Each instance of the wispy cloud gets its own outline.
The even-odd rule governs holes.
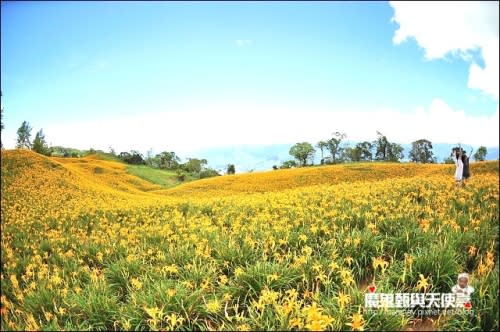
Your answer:
[[[235,39],[235,44],[239,47],[244,47],[249,46],[253,44],[253,40],[247,39],[237,39],[236,41]]]
[[[395,9],[393,21],[399,24],[399,28],[395,32],[393,43],[399,44],[413,37],[421,48],[425,49],[425,57],[430,60],[444,58],[449,54],[453,56],[458,55],[464,60],[470,63],[468,83],[469,88],[478,89],[498,101],[499,81],[499,7],[498,2],[487,2],[475,1],[454,3],[438,1],[427,2],[391,1],[390,5]],[[484,66],[477,64],[472,53],[479,51],[484,62]]]
[[[472,145],[498,146],[499,126],[498,107],[487,116],[478,116],[459,109],[454,109],[440,98],[435,98],[431,103],[411,110],[378,109],[373,112],[368,111],[319,109],[312,111],[291,106],[285,107],[277,107],[230,105],[216,105],[212,108],[199,106],[174,112],[155,111],[117,118],[110,116],[88,121],[56,123],[50,122],[37,124],[43,128],[48,140],[54,144],[82,148],[91,147],[105,149],[112,145],[118,152],[133,149],[145,152],[151,147],[156,151],[171,149],[183,155],[188,155],[194,151],[201,149],[227,145],[229,140],[233,145],[256,144],[285,144],[302,141],[314,142],[330,137],[331,133],[338,130],[345,132],[350,140],[357,141],[370,140],[374,138],[378,129],[392,141],[403,143],[408,143],[421,138],[429,139],[434,143],[460,143]],[[10,128],[2,134],[4,145],[10,148],[15,144],[15,128]],[[173,126],[166,131],[165,123],[190,123],[190,131],[182,126]],[[239,109],[240,115],[251,114],[242,122],[240,117],[235,115],[235,109]],[[467,130],[458,130],[457,125]]]

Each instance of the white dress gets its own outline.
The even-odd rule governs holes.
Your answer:
[[[455,163],[456,167],[455,178],[456,181],[458,181],[462,180],[463,172],[463,166],[464,166],[462,161],[461,158],[459,158],[457,159],[455,154],[453,154],[452,158]]]
[[[474,291],[474,288],[471,286],[466,286],[465,288],[461,288],[459,285],[455,285],[452,289],[452,293],[456,294],[456,300],[455,305],[460,308],[461,307],[466,303],[471,301],[471,295]]]
[[[452,288],[452,293],[460,293],[464,295],[470,295],[474,292],[474,288],[471,286],[466,286],[465,288],[461,288],[459,285],[454,285]],[[462,292],[458,292],[459,289]]]

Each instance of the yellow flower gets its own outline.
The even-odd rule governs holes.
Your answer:
[[[249,325],[247,324],[240,324],[238,325],[237,326],[237,331],[250,331],[251,329]]]
[[[468,252],[470,256],[474,256],[476,254],[477,250],[477,248],[473,245],[471,246],[469,246],[468,251]]]
[[[156,307],[148,308],[149,307],[144,307],[145,312],[152,318],[147,321],[151,324],[152,324],[153,328],[156,328],[156,326],[158,323],[163,317],[163,306],[161,309]]]
[[[231,295],[228,293],[224,293],[223,298],[224,301],[227,302],[231,300]]]
[[[351,327],[351,330],[356,331],[363,331],[364,329],[364,320],[362,315],[358,313],[354,313],[351,317],[351,322],[345,324]]]
[[[194,287],[194,285],[188,280],[183,281],[182,283],[185,287],[189,289],[193,289]]]
[[[324,331],[323,322],[319,320],[315,320],[311,322],[307,324],[306,323],[306,328],[311,331]]]
[[[15,276],[14,274],[10,276],[10,280],[12,285],[14,289],[18,289],[19,287],[18,281],[16,275]]]
[[[411,267],[413,263],[413,256],[405,253],[404,255],[405,257],[405,264]]]
[[[352,264],[353,258],[350,256],[348,256],[344,258],[344,261],[350,266]]]
[[[131,319],[126,320],[123,322],[122,323],[123,328],[125,331],[129,331],[131,329],[131,325],[130,320]]]
[[[56,273],[54,276],[52,276],[50,280],[51,282],[52,283],[57,286],[57,285],[61,284],[62,280]]]
[[[170,325],[170,330],[174,329],[178,323],[180,326],[184,320],[184,318],[179,316],[175,313],[171,313],[173,314],[167,315],[167,321]]]
[[[266,304],[275,304],[279,296],[279,294],[278,292],[267,289],[263,289],[261,292],[261,295],[259,300]]]
[[[343,310],[345,307],[350,301],[350,296],[346,294],[339,292],[337,299],[338,304],[340,309]]]
[[[290,319],[288,325],[289,328],[291,329],[295,328],[300,329],[302,329],[304,325],[301,319],[297,317],[293,317],[295,318]]]
[[[169,297],[173,297],[176,293],[176,289],[174,288],[168,288],[166,292]]]
[[[334,261],[330,263],[329,266],[330,270],[333,271],[334,271],[339,268],[339,266],[337,262]]]
[[[313,251],[314,250],[310,247],[306,245],[306,247],[305,245],[302,249],[302,252],[307,256],[311,256],[311,255]]]
[[[205,278],[201,284],[200,286],[202,290],[208,290],[210,287],[210,280],[209,278]]]
[[[326,329],[333,323],[334,319],[322,313],[322,309],[317,307],[316,301],[310,306],[306,306],[303,310],[306,316],[306,323],[305,327],[309,330],[316,331],[321,331]]]
[[[427,232],[430,226],[430,221],[425,219],[424,219],[420,221],[420,226],[421,226],[423,231],[426,232]]]
[[[355,281],[350,270],[345,269],[341,269],[339,272],[341,276],[341,280],[343,285],[345,286],[349,286],[355,283]]]
[[[213,300],[208,301],[208,303],[206,303],[206,308],[208,312],[213,313],[217,313],[221,308],[221,304],[217,299],[213,299]]]
[[[321,309],[316,306],[318,305],[314,302],[313,304],[304,308],[304,312],[306,313],[307,317],[307,321],[311,321],[318,320],[321,318]]]
[[[138,290],[142,289],[143,284],[142,283],[138,278],[133,277],[132,279],[131,277],[131,284],[134,289]]]
[[[258,311],[263,311],[265,307],[266,304],[261,301],[262,300],[257,301],[253,300],[251,304],[251,306],[255,308]]]
[[[155,320],[159,319],[162,315],[163,311],[163,308],[153,307],[152,308],[144,307],[145,312],[154,320]]]
[[[487,266],[491,267],[490,268],[494,266],[494,253],[492,251],[488,251],[486,257],[486,262]]]
[[[228,277],[225,275],[220,275],[219,278],[219,284],[224,285],[228,282]]]
[[[383,273],[386,269],[388,267],[389,263],[381,258],[382,257],[376,257],[378,258],[374,258],[372,263],[374,270],[375,270],[380,267]]]
[[[29,313],[27,316],[26,322],[27,326],[26,325],[27,330],[32,330],[32,331],[41,329],[34,318],[32,313]]]
[[[171,265],[164,266],[162,270],[165,272],[173,274],[177,274],[179,272],[178,268],[175,264],[171,264]]]
[[[244,273],[244,271],[241,267],[237,267],[234,272],[235,276],[238,277]]]
[[[270,283],[270,282],[278,280],[279,278],[278,274],[274,273],[274,274],[267,275],[267,282]]]
[[[42,307],[42,311],[47,322],[49,322],[53,319],[54,315],[50,312],[46,312]]]
[[[313,271],[318,272],[322,270],[322,265],[317,263],[312,266]]]
[[[479,264],[477,269],[478,273],[478,275],[485,275],[489,270],[489,269],[487,265],[483,263],[483,260],[481,260]]]
[[[377,228],[376,224],[375,224],[371,222],[367,224],[367,228],[371,230],[370,231],[373,233],[376,233],[377,232]]]
[[[423,274],[419,274],[420,281],[419,279],[417,282],[416,289],[420,289],[425,291],[428,288],[429,284],[427,280],[427,278],[425,278]]]
[[[57,308],[56,309],[56,313],[61,316],[65,314],[66,313],[66,309],[61,307]]]

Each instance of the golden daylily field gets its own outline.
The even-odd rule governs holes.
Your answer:
[[[455,165],[434,165],[363,163],[274,171],[213,178],[191,182],[171,189],[165,189],[127,173],[126,165],[92,156],[81,158],[48,158],[29,151],[8,150],[1,153],[1,330],[190,330],[194,329],[209,330],[399,330],[409,328],[416,317],[383,309],[372,314],[364,310],[364,297],[368,285],[375,285],[381,293],[449,292],[460,272],[471,273],[470,283],[476,290],[471,297],[472,311],[433,317],[433,328],[447,330],[498,330],[498,262],[499,162],[471,163],[472,177],[465,188],[456,188],[453,177]]]

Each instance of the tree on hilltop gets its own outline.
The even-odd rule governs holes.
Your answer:
[[[412,142],[412,148],[410,152],[408,157],[410,161],[421,163],[435,163],[436,159],[434,156],[432,151],[433,147],[431,142],[425,139],[419,139],[419,140]]]
[[[301,143],[297,143],[289,149],[289,154],[298,160],[299,164],[302,166],[306,166],[308,158],[309,159],[313,159],[314,157],[315,150],[311,144],[307,142],[303,142]]]
[[[31,127],[27,121],[23,121],[23,122],[21,126],[17,131],[18,139],[17,137],[16,148],[21,149],[31,149],[32,145],[31,140],[31,132],[32,128]]]
[[[226,173],[230,175],[236,174],[235,173],[235,165],[233,164],[229,164],[227,165],[227,169]]]
[[[347,137],[345,133],[336,132],[332,134],[335,136],[331,138],[326,142],[327,144],[327,149],[330,151],[331,155],[332,161],[334,164],[336,163],[339,158],[340,160],[343,152],[343,150],[340,146],[340,144],[345,137]]]
[[[324,164],[324,150],[328,148],[328,146],[327,142],[323,141],[319,141],[316,145],[316,147],[320,149],[321,153],[321,164]]]
[[[480,146],[476,152],[475,152],[473,156],[476,161],[484,161],[486,157],[487,153],[487,148],[484,146]]]
[[[397,162],[404,158],[403,152],[404,148],[400,144],[394,143],[389,142],[386,136],[381,133],[377,131],[377,140],[373,141],[373,145],[375,149],[375,160],[382,161],[386,161]]]
[[[36,135],[34,141],[33,140],[32,150],[36,152],[44,155],[48,155],[49,153],[49,149],[47,143],[45,139],[45,136],[42,129],[36,133]]]

